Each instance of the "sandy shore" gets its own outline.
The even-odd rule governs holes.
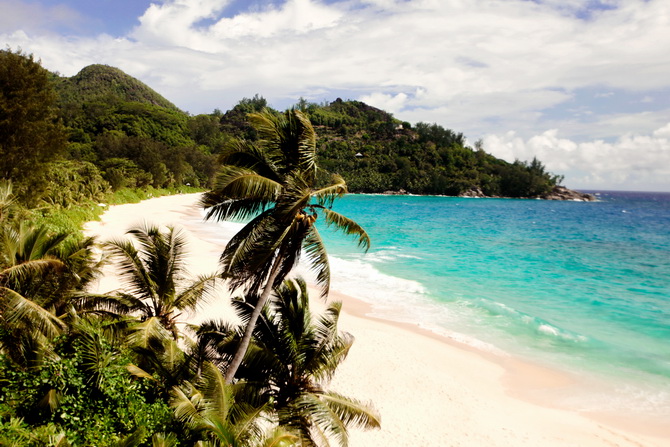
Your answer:
[[[357,341],[332,383],[332,388],[352,397],[372,401],[382,416],[382,429],[373,431],[354,430],[350,434],[350,445],[354,447],[407,446],[661,446],[670,445],[670,427],[637,424],[608,417],[592,417],[519,398],[527,391],[540,387],[558,390],[569,380],[564,375],[511,359],[498,359],[419,329],[411,325],[396,324],[367,317],[365,304],[351,297],[331,293],[330,298],[344,301],[339,328],[354,335]],[[236,224],[226,224],[218,228],[202,223],[197,203],[198,194],[189,194],[152,199],[141,203],[110,207],[99,222],[91,222],[86,225],[86,234],[97,236],[101,241],[124,237],[125,230],[144,221],[160,225],[171,225],[183,229],[189,240],[189,265],[193,274],[216,271],[221,251],[227,240],[240,226]],[[231,314],[225,298],[220,298],[185,318],[194,323]],[[101,293],[120,287],[112,269],[108,268],[97,286]]]

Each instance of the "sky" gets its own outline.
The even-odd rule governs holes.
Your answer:
[[[0,0],[0,43],[14,50],[20,49],[41,59],[43,67],[70,77],[86,66],[97,63],[115,66],[146,83],[182,109],[194,115],[232,108],[240,99],[260,94],[276,109],[288,108],[302,98],[319,103],[337,98],[359,100],[392,113],[402,121],[434,123],[465,134],[470,144],[482,138],[485,151],[508,161],[540,159],[552,173],[565,175],[564,185],[578,189],[670,191],[670,0],[153,0]]]

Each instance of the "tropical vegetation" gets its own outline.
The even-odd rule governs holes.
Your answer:
[[[222,167],[207,198],[216,201],[209,214],[218,218],[244,217],[252,220],[223,254],[222,273],[194,276],[187,273],[185,236],[177,229],[143,225],[128,230],[126,239],[98,242],[53,219],[75,213],[113,197],[109,191],[130,191],[126,186],[154,188],[139,181],[156,182],[163,174],[174,183],[186,181],[173,166],[163,169],[119,156],[102,159],[54,158],[44,162],[47,175],[41,183],[26,180],[31,174],[10,172],[0,183],[0,445],[41,446],[142,446],[213,445],[230,446],[347,445],[350,427],[379,427],[379,416],[371,405],[328,390],[328,382],[346,356],[354,338],[337,330],[338,304],[332,304],[323,316],[311,315],[305,282],[287,277],[302,251],[314,263],[324,296],[327,292],[328,272],[325,249],[314,224],[317,216],[355,236],[364,247],[370,240],[360,227],[331,209],[333,201],[347,191],[343,179],[333,175],[327,183],[316,165],[315,132],[303,113],[266,111],[251,117],[255,141],[229,140],[219,149]],[[242,325],[210,320],[197,327],[187,323],[188,315],[217,293],[217,284],[223,281],[245,293],[235,301]],[[107,133],[100,139],[113,149],[154,148],[146,156],[149,161],[171,144],[183,144],[155,127],[152,135]],[[119,288],[101,296],[88,290],[107,263],[113,263],[120,277]],[[31,57],[5,50],[12,63],[24,60],[43,82],[45,73]],[[51,122],[57,127],[80,112],[70,107],[68,117],[42,116],[42,125]],[[19,151],[18,138],[3,139],[3,152]],[[161,147],[137,139],[163,137]],[[143,127],[130,117],[125,132]],[[250,323],[254,314],[266,323],[260,327]],[[137,107],[150,121],[159,116]],[[179,126],[169,112],[160,118]],[[171,162],[179,159],[174,152],[165,152]],[[31,126],[15,126],[17,136]],[[115,187],[114,171],[123,185]],[[70,140],[69,148],[85,149]],[[89,100],[99,101],[100,91]],[[64,128],[72,133],[71,120]],[[92,218],[86,211],[79,218]],[[11,102],[12,93],[2,98]]]
[[[34,208],[46,203],[66,210],[87,203],[109,202],[108,195],[133,189],[170,189],[188,186],[208,189],[214,185],[221,152],[238,138],[253,142],[260,136],[248,119],[247,114],[260,112],[269,105],[263,97],[243,98],[232,109],[193,116],[181,110],[146,85],[116,68],[102,65],[90,65],[69,78],[50,72],[30,55],[6,49],[0,51],[0,108],[3,112],[0,127],[0,178],[12,179],[16,195]],[[436,124],[402,122],[388,113],[358,101],[337,100],[318,104],[300,99],[294,107],[303,112],[316,129],[316,161],[327,175],[339,175],[346,180],[350,192],[369,192],[404,191],[416,194],[462,195],[476,190],[486,196],[543,197],[563,179],[548,172],[539,160],[507,162],[487,154],[480,140],[471,147],[463,134]]]
[[[221,257],[224,274],[228,276],[232,291],[243,286],[248,300],[255,306],[238,350],[226,372],[226,381],[231,382],[248,348],[256,322],[273,289],[281,284],[304,252],[311,267],[316,273],[316,282],[321,286],[323,296],[327,296],[330,277],[327,254],[315,223],[319,215],[323,215],[326,223],[358,238],[358,245],[368,248],[370,243],[367,233],[356,223],[331,209],[334,201],[347,192],[346,184],[340,176],[335,175],[325,184],[318,184],[319,172],[316,163],[316,137],[312,125],[303,113],[294,109],[278,115],[266,109],[248,116],[259,138],[255,143],[239,139],[222,153],[220,159],[223,166],[213,189],[204,195],[203,206],[208,209],[207,217],[222,220],[254,217],[228,243]]]
[[[225,381],[223,374],[231,357],[225,351],[238,345],[244,328],[209,320],[197,328],[179,319],[180,313],[192,310],[214,293],[217,274],[189,277],[184,270],[185,239],[176,229],[145,226],[129,229],[132,240],[116,240],[105,244],[110,255],[102,257],[116,264],[123,281],[121,289],[106,295],[90,294],[85,286],[99,274],[102,264],[89,239],[73,245],[63,237],[9,218],[2,222],[0,293],[0,445],[34,446],[55,445],[138,446],[179,445],[246,446],[347,445],[347,427],[379,427],[379,417],[370,405],[327,390],[325,386],[351,345],[351,336],[337,332],[338,305],[332,305],[319,320],[311,316],[304,282],[290,282],[274,288],[274,297],[263,310],[263,319],[273,323],[272,330],[295,338],[292,345],[278,351],[267,342],[268,334],[257,333],[252,342],[258,355],[243,362],[243,370],[254,374],[238,377],[233,385]],[[302,378],[288,384],[277,379],[286,373],[286,363],[280,367],[277,360],[258,371],[254,366],[270,355],[282,355],[282,361],[308,359],[307,363],[296,369]],[[248,319],[248,301],[238,300],[241,321]],[[11,204],[3,209],[11,216]]]
[[[309,446],[348,445],[349,427],[379,428],[381,419],[371,404],[336,393],[327,385],[353,344],[353,337],[336,329],[341,305],[332,302],[322,315],[312,315],[305,281],[290,275],[300,258],[310,266],[322,297],[328,296],[330,273],[326,251],[316,220],[353,237],[364,250],[371,244],[367,233],[355,222],[333,210],[334,202],[347,192],[405,191],[414,193],[458,195],[476,190],[488,195],[531,197],[544,195],[562,180],[547,172],[540,161],[507,163],[486,153],[479,142],[471,149],[463,135],[435,124],[401,122],[388,113],[354,100],[317,104],[300,99],[294,108],[281,113],[271,109],[263,97],[244,98],[230,111],[190,116],[142,83],[115,68],[96,64],[69,78],[47,71],[31,54],[0,49],[0,445],[33,446]],[[97,217],[109,204],[134,201],[166,193],[202,190],[208,219],[242,219],[246,226],[232,238],[221,255],[220,271],[195,277],[187,273],[185,237],[178,229],[145,225],[129,229],[126,239],[99,241],[81,236],[81,224]],[[233,300],[240,324],[213,319],[194,327],[186,318],[208,299],[215,299],[224,285],[238,297]],[[107,263],[114,263],[121,279],[119,289],[103,295],[90,293],[90,286]]]

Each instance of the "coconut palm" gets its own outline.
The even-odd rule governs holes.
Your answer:
[[[269,432],[265,432],[263,421],[268,422],[263,416],[266,406],[255,406],[236,400],[236,386],[227,384],[219,369],[211,363],[205,363],[200,380],[194,384],[187,382],[172,389],[171,402],[176,417],[194,431],[200,433],[208,445],[230,447],[273,446],[280,447],[294,445],[295,437],[284,430],[276,429]]]
[[[370,242],[367,233],[356,223],[331,209],[334,201],[346,193],[346,184],[340,176],[333,176],[330,184],[321,187],[317,186],[316,137],[309,119],[300,111],[290,110],[278,116],[266,110],[248,117],[261,139],[255,144],[245,141],[237,141],[223,153],[221,159],[223,166],[216,180],[214,189],[204,195],[202,203],[208,210],[206,217],[220,220],[253,218],[228,243],[221,258],[225,274],[230,278],[230,289],[244,287],[248,300],[256,306],[251,316],[242,341],[226,372],[226,381],[231,383],[248,348],[257,319],[273,288],[280,285],[296,263],[302,251],[306,254],[324,296],[328,293],[330,278],[328,259],[323,242],[314,224],[319,215],[323,215],[326,223],[357,237],[359,245],[367,249]]]
[[[178,340],[179,332],[176,325],[182,312],[192,311],[214,292],[217,274],[199,275],[193,281],[188,280],[185,265],[185,249],[186,239],[180,231],[170,226],[165,233],[155,226],[145,225],[130,229],[127,234],[133,235],[138,244],[139,249],[129,240],[116,240],[108,243],[113,259],[117,260],[124,286],[124,291],[119,293],[118,309],[137,316],[146,323],[147,329],[152,325],[146,321],[156,319],[171,335],[174,340]]]
[[[22,223],[18,227],[4,226],[0,232],[0,349],[19,365],[25,365],[35,358],[36,353],[46,347],[46,342],[62,332],[66,327],[65,323],[57,316],[46,302],[46,297],[50,294],[44,291],[55,282],[55,273],[63,273],[66,269],[64,263],[53,254],[61,242],[65,239],[65,235],[50,235],[45,227],[32,227]]]
[[[354,340],[350,334],[338,332],[337,327],[341,306],[339,302],[332,303],[320,317],[314,318],[310,312],[308,292],[304,280],[286,280],[275,292],[273,298],[265,308],[254,333],[253,345],[245,359],[240,375],[269,401],[273,402],[279,424],[299,436],[302,446],[328,446],[333,438],[339,446],[348,445],[347,427],[356,426],[368,428],[379,428],[380,417],[370,405],[329,390],[326,386],[341,363],[345,359]],[[237,301],[237,306],[243,321],[249,318],[251,311],[245,303]]]
[[[95,242],[93,238],[74,240],[61,233],[53,234],[44,226],[33,226],[23,223],[14,226],[6,225],[0,229],[0,314],[0,323],[5,329],[2,344],[5,350],[10,350],[23,359],[19,363],[23,365],[30,355],[47,341],[65,330],[70,330],[74,322],[81,314],[97,310],[100,306],[100,298],[85,296],[83,292],[89,283],[99,274],[102,261],[96,260],[93,251]]]

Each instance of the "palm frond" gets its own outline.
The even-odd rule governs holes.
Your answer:
[[[263,110],[259,113],[253,113],[248,116],[249,120],[257,131],[261,139],[261,143],[272,156],[276,164],[285,173],[292,169],[298,168],[304,175],[313,179],[316,173],[315,152],[316,134],[307,116],[298,110],[288,110],[284,113],[276,115],[267,110]]]
[[[265,177],[251,170],[232,166],[223,166],[217,176],[213,190],[205,194],[200,202],[207,210],[206,220],[214,217],[218,220],[241,219],[247,218],[261,211],[275,201],[281,189],[281,184],[274,179]]]
[[[174,433],[167,433],[169,434],[161,433],[154,433],[151,439],[151,447],[175,447],[179,445],[179,441],[177,437]]]
[[[230,165],[248,169],[253,171],[264,177],[280,182],[273,160],[268,156],[267,152],[257,145],[249,141],[236,139],[224,149],[219,157],[219,163],[222,165]]]
[[[146,435],[146,427],[141,426],[134,431],[134,432],[118,441],[115,445],[115,447],[136,447],[141,446],[143,442]]]
[[[157,317],[152,317],[130,328],[130,332],[128,336],[128,342],[130,346],[145,349],[150,349],[157,344],[163,347],[169,339],[170,341],[172,337],[168,330],[164,328],[160,321]]]
[[[233,403],[233,400],[230,386],[226,383],[223,375],[219,369],[211,363],[207,362],[203,365],[202,377],[203,383],[202,391],[208,402],[207,410],[207,414],[214,413],[218,418],[227,419]]]
[[[25,330],[35,330],[47,337],[52,338],[60,334],[65,328],[65,324],[57,317],[50,312],[31,300],[12,290],[5,287],[0,287],[0,297],[5,298],[0,301],[0,314],[5,321],[12,325],[21,327]]]
[[[326,381],[331,379],[339,365],[345,360],[354,341],[354,337],[350,334],[345,332],[339,333],[337,330],[337,326],[341,305],[340,301],[331,304],[324,314],[322,315],[314,326],[314,338],[318,342],[312,354],[304,366],[305,370],[311,374],[317,382]]]
[[[175,297],[173,305],[176,309],[183,310],[193,310],[200,304],[205,303],[214,296],[217,282],[220,276],[217,272],[216,274],[200,275]]]
[[[174,412],[176,418],[191,427],[196,429],[201,428],[203,421],[203,417],[201,413],[204,397],[192,384],[187,382],[177,387],[173,387],[170,391],[170,405]]]
[[[287,447],[293,445],[298,445],[299,438],[281,427],[278,427],[266,434],[264,438],[259,447]]]
[[[249,442],[262,439],[264,434],[259,423],[264,413],[267,409],[267,405],[255,407],[243,402],[236,402],[231,409],[229,419],[231,427],[236,439],[243,441],[245,446]]]
[[[79,351],[81,355],[83,368],[89,373],[91,378],[95,381],[95,385],[98,389],[102,389],[105,378],[104,373],[116,358],[115,353],[107,347],[106,342],[99,332],[93,330],[84,332],[79,336],[80,344],[81,342]]]
[[[233,427],[224,421],[217,419],[206,419],[204,424],[206,430],[215,441],[214,445],[230,447],[242,447],[243,445],[239,441]]]
[[[340,175],[332,175],[331,184],[325,187],[312,191],[311,195],[316,199],[318,204],[327,208],[331,208],[335,200],[344,196],[348,191],[345,180]]]
[[[324,243],[316,227],[312,226],[302,244],[307,258],[310,264],[310,269],[316,273],[316,281],[321,289],[321,296],[324,298],[328,296],[330,284],[330,269],[328,257]]]
[[[159,227],[146,224],[141,226],[130,229],[127,233],[133,236],[140,245],[139,255],[146,268],[154,296],[161,304],[170,306],[175,294],[175,284],[181,280],[185,273],[185,251],[186,239],[182,231],[169,226],[164,234]]]
[[[313,179],[316,175],[316,134],[308,117],[302,112],[298,110],[293,110],[290,112],[300,124],[299,125],[300,133],[298,149],[299,153],[299,166],[304,173],[308,173]]]
[[[21,222],[16,228],[8,227],[2,228],[2,246],[6,258],[5,262],[9,265],[14,265],[33,260],[41,259],[53,254],[56,249],[67,237],[66,233],[51,234],[48,228],[44,225],[34,226],[26,222]]]
[[[303,393],[300,397],[287,408],[280,412],[280,424],[288,427],[300,433],[303,442],[310,442],[312,438],[310,433],[313,427],[318,427],[318,430],[324,433],[326,439],[330,439],[334,438],[340,446],[346,447],[348,444],[348,436],[346,424],[340,419],[338,414],[324,401],[319,398],[319,396],[312,393]],[[304,415],[310,415],[305,418]]]
[[[52,413],[59,407],[63,397],[62,393],[57,390],[52,388],[45,395],[40,401],[38,405],[44,408],[48,408]]]
[[[186,366],[184,361],[185,359],[185,353],[174,339],[169,339],[163,341],[163,350],[160,354],[160,363],[163,368],[169,371],[175,371],[179,370],[181,366]]]
[[[253,217],[266,210],[270,204],[253,199],[230,199],[224,196],[219,195],[217,191],[210,191],[204,194],[200,204],[206,209],[205,220],[209,220],[214,219],[218,221],[222,221],[239,219],[244,220]]]
[[[335,415],[348,427],[355,426],[365,428],[381,428],[381,417],[371,404],[349,398],[334,392],[327,392],[320,395],[320,399],[324,401]]]
[[[152,380],[156,380],[153,376],[141,368],[136,365],[132,364],[127,364],[126,366],[126,370],[132,375],[139,378],[147,379]]]
[[[270,209],[256,217],[246,225],[234,236],[230,239],[221,256],[221,263],[225,272],[231,275],[231,284],[233,289],[238,288],[248,282],[251,277],[260,276],[268,273],[259,270],[275,255],[271,250],[260,250],[270,242],[269,237],[275,229]]]
[[[92,294],[84,292],[75,292],[70,299],[71,304],[79,315],[94,315],[105,316],[106,318],[120,320],[143,308],[145,304],[131,295],[118,295]]]
[[[327,208],[323,208],[322,210],[329,226],[334,225],[336,229],[344,232],[345,234],[350,235],[358,236],[358,245],[367,251],[370,247],[370,239],[366,231],[358,224],[354,221],[338,213]]]
[[[124,282],[124,289],[129,293],[142,299],[156,300],[154,291],[156,287],[152,280],[147,267],[144,263],[138,251],[130,241],[122,240],[113,240],[106,243],[112,254],[112,258],[116,261],[121,276]]]
[[[65,267],[64,263],[60,260],[51,256],[46,256],[42,258],[19,263],[20,264],[11,265],[7,267],[0,272],[0,281],[2,281],[6,284],[8,282],[21,282],[33,277],[43,274],[49,270],[54,269],[61,269]]]

